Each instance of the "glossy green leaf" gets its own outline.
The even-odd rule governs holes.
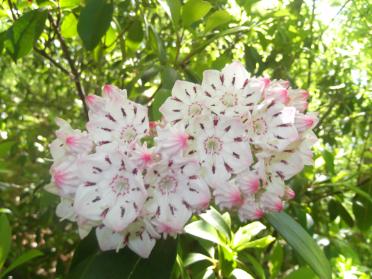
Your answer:
[[[6,214],[1,213],[3,214],[0,214],[0,269],[1,269],[8,255],[10,249],[11,243],[11,228]]]
[[[287,214],[283,212],[279,213],[269,213],[265,216],[270,223],[283,237],[288,243],[319,276],[322,279],[330,279],[332,275],[331,269],[328,260],[324,254],[316,243],[304,229]]]
[[[230,230],[231,232],[231,230],[228,224],[227,224],[222,216],[215,208],[212,207],[204,213],[200,214],[200,218],[201,218],[212,226],[218,231],[224,235],[229,241],[231,237],[231,235]]]
[[[234,269],[231,274],[230,278],[241,279],[254,279],[254,277],[252,276],[247,272],[241,269],[237,268],[238,269]]]
[[[200,220],[199,220],[189,224],[184,228],[185,232],[189,234],[218,244],[222,244],[217,232],[212,226],[204,221]]]
[[[264,268],[263,267],[261,262],[260,262],[254,257],[248,253],[243,253],[243,256],[238,258],[246,260],[252,265],[253,269],[253,270],[258,276],[258,278],[265,279],[266,279],[265,272]],[[277,277],[273,277],[271,278],[275,278]]]
[[[279,242],[277,241],[273,247],[269,257],[268,265],[271,278],[277,278],[279,273],[281,269],[283,264],[283,260],[284,254],[283,248]]]
[[[175,82],[178,78],[178,74],[176,70],[171,67],[167,66],[163,66],[165,67],[162,67],[161,74],[162,88],[172,90],[173,87]]]
[[[162,115],[159,110],[160,107],[171,94],[171,91],[168,89],[159,89],[155,94],[154,100],[150,107],[150,120],[153,121],[160,120],[162,116]]]
[[[156,30],[151,26],[149,26],[149,39],[151,47],[156,54],[158,55],[160,63],[163,64],[165,64],[167,59],[167,57],[163,42],[160,37]]]
[[[8,268],[7,268],[2,272],[0,277],[2,277],[18,267],[34,259],[43,255],[43,253],[38,250],[35,249],[27,251],[13,261],[12,262]]]
[[[249,242],[252,238],[253,237],[260,233],[260,232],[266,228],[262,223],[258,221],[254,221],[254,222],[248,224],[244,226],[239,228],[237,232],[235,234],[233,240],[233,247],[237,247],[243,243]]]
[[[62,22],[61,29],[61,33],[64,38],[71,38],[77,36],[77,24],[78,22],[74,14],[73,13],[69,13],[71,14],[66,15],[63,20]]]
[[[197,253],[189,253],[187,257],[184,262],[184,266],[186,267],[193,264],[197,262],[204,261],[208,261],[212,263],[213,263],[213,259],[203,254]]]
[[[7,32],[7,38],[4,44],[8,52],[14,61],[28,54],[32,49],[37,40],[41,34],[43,30],[48,12],[45,10],[38,9],[27,12],[19,18],[18,18]]]
[[[85,7],[81,11],[78,22],[77,28],[79,35],[83,42],[84,47],[89,50],[93,50],[98,44],[109,28],[112,19],[113,11],[113,2],[108,3],[106,0],[88,0]]]
[[[240,251],[249,248],[265,248],[275,240],[275,237],[269,235],[259,239],[251,241],[246,241],[242,240],[236,247],[234,247],[235,250]]]
[[[205,32],[207,32],[211,31],[219,26],[230,22],[234,19],[227,11],[223,10],[219,10],[208,16],[208,17],[206,21]]]
[[[113,251],[101,252],[96,251],[92,254],[88,253],[84,259],[74,266],[67,278],[92,279],[110,278],[111,279],[151,279],[155,276],[158,278],[170,278],[172,270],[176,257],[177,239],[169,238],[166,240],[157,240],[157,243],[148,259],[144,259],[140,257],[127,248],[122,249],[117,252]]]
[[[174,25],[176,27],[178,26],[180,18],[181,6],[181,1],[179,0],[159,0],[160,3],[163,8],[170,18],[171,18]]]
[[[372,226],[372,204],[370,200],[366,197],[372,197],[372,184],[370,183],[367,187],[363,188],[365,195],[361,195],[361,193],[356,194],[354,198],[353,199],[353,203],[352,208],[355,218],[356,224],[361,230],[366,231]]]
[[[187,27],[191,25],[193,23],[203,18],[209,11],[212,7],[212,6],[209,2],[201,0],[189,0],[182,8],[182,20],[183,26]]]
[[[78,7],[80,4],[81,0],[59,0],[59,3],[61,8],[72,9]]]

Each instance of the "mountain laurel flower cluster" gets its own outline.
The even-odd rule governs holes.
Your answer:
[[[54,162],[50,170],[52,180],[48,189],[62,197],[57,209],[57,216],[77,223],[81,237],[85,237],[94,228],[101,250],[117,250],[126,246],[142,257],[148,258],[158,238],[174,237],[183,232],[183,228],[193,214],[203,211],[213,202],[222,209],[236,211],[242,221],[258,219],[268,212],[283,210],[285,201],[294,197],[296,193],[286,185],[286,181],[302,170],[304,166],[313,164],[311,146],[317,141],[312,129],[317,123],[317,115],[306,113],[308,94],[305,90],[290,88],[288,81],[251,77],[240,63],[234,61],[221,71],[213,70],[204,71],[202,85],[184,81],[176,81],[171,95],[159,109],[164,118],[156,123],[149,122],[147,108],[128,99],[125,91],[110,85],[104,86],[102,96],[90,95],[85,98],[89,109],[89,120],[86,126],[87,131],[74,130],[63,119],[57,119],[58,129],[56,133],[57,138],[49,145]],[[146,139],[153,137],[153,144],[148,147]]]

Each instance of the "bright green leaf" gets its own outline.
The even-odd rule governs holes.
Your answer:
[[[194,236],[219,244],[222,244],[217,232],[213,227],[204,221],[200,220],[187,225],[184,230],[185,230],[185,232]]]
[[[254,279],[254,277],[253,277],[247,272],[241,269],[237,268],[232,271],[231,276],[230,278],[241,279]]]
[[[207,21],[206,22],[205,32],[207,32],[211,31],[217,27],[224,24],[231,22],[233,19],[233,18],[227,11],[223,10],[218,10],[208,17]]]
[[[222,216],[217,210],[212,207],[204,213],[200,214],[200,217],[205,221],[211,225],[221,233],[222,233],[229,241],[231,236],[230,232],[230,228],[228,224],[227,224]]]
[[[34,249],[32,250],[27,251],[13,261],[12,262],[10,266],[4,270],[1,274],[2,277],[18,267],[30,261],[35,258],[39,257],[43,255],[43,253],[38,250]]]
[[[187,27],[191,25],[193,23],[203,18],[209,11],[212,7],[212,6],[209,2],[200,0],[189,0],[182,8],[182,20],[183,26]]]
[[[82,9],[79,17],[77,29],[80,37],[82,39],[84,47],[89,50],[93,50],[98,44],[109,28],[112,19],[113,11],[113,2],[108,3],[104,0],[88,0],[85,7]]]
[[[41,34],[43,30],[48,11],[44,10],[38,9],[26,13],[19,18],[18,18],[7,32],[7,38],[5,42],[5,46],[9,54],[10,54],[14,61],[28,54],[32,50],[33,46]]]
[[[198,253],[189,253],[187,257],[184,262],[184,266],[186,267],[193,264],[197,262],[204,261],[211,261],[209,262],[213,263],[213,259],[205,255]]]
[[[266,228],[263,224],[257,221],[255,221],[251,223],[239,228],[237,232],[235,233],[233,241],[233,247],[236,247],[242,244],[242,243],[249,242],[251,239],[253,237],[260,233],[260,232]]]
[[[61,33],[64,38],[71,38],[76,36],[77,34],[77,24],[78,22],[74,14],[73,13],[69,13],[71,14],[66,15],[63,20],[62,22],[61,29]]]
[[[329,263],[327,259],[319,247],[303,228],[288,215],[283,212],[281,213],[268,213],[266,216],[267,219],[273,226],[303,259],[320,277],[322,279],[328,279],[332,278],[332,274],[331,269]]]
[[[72,9],[78,7],[80,5],[80,1],[82,0],[59,0],[59,4],[61,8]]]
[[[233,248],[237,250],[238,251],[240,251],[249,248],[265,248],[275,240],[275,237],[273,237],[270,235],[253,241],[246,241],[242,240],[236,247]]]
[[[0,214],[0,270],[3,265],[8,255],[10,249],[11,243],[11,229],[7,216],[4,214]]]
[[[270,252],[269,258],[268,265],[271,277],[272,278],[277,278],[280,271],[283,263],[283,259],[284,255],[283,248],[278,241],[277,241],[272,249],[271,254]]]

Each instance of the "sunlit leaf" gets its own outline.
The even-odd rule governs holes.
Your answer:
[[[288,215],[283,212],[281,213],[269,213],[265,216],[270,223],[283,237],[292,247],[314,271],[318,274],[321,279],[328,279],[332,277],[332,275],[329,263],[327,259],[319,247],[303,228]]]
[[[221,233],[222,233],[229,241],[231,237],[230,228],[228,224],[227,224],[222,216],[215,208],[212,207],[204,213],[200,214],[200,217],[205,221],[211,225],[217,230]]]
[[[71,14],[66,15],[63,20],[62,22],[61,29],[61,33],[64,38],[71,38],[77,36],[77,24],[78,22],[74,14],[73,13],[69,13]]]
[[[199,253],[189,253],[187,257],[184,262],[184,266],[186,267],[193,264],[197,262],[204,261],[208,261],[212,263],[213,263],[213,259],[212,259],[209,257]]]
[[[212,7],[212,6],[209,2],[201,0],[189,0],[182,8],[182,20],[183,26],[188,27],[188,26],[204,17]]]
[[[204,221],[201,220],[190,223],[184,228],[185,232],[191,235],[219,244],[222,244],[217,232],[213,227]]]
[[[205,31],[208,32],[216,28],[221,25],[231,22],[234,19],[227,11],[223,10],[219,10],[207,17]]]

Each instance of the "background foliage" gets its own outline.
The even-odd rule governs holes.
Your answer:
[[[1,212],[0,241],[4,244],[11,232],[4,229],[8,218],[13,232],[11,248],[7,259],[1,257],[5,250],[0,249],[0,264],[8,267],[26,252],[34,260],[11,271],[14,278],[62,278],[67,274],[78,239],[75,229],[69,222],[58,222],[54,212],[58,200],[42,189],[49,181],[50,155],[47,150],[56,127],[54,117],[61,117],[82,129],[86,116],[83,98],[86,93],[99,93],[103,84],[111,83],[128,90],[130,99],[149,105],[151,119],[159,119],[158,107],[169,94],[175,80],[179,78],[200,83],[203,70],[213,68],[220,69],[227,63],[236,60],[243,62],[252,75],[261,75],[290,80],[293,87],[307,88],[311,94],[310,110],[319,111],[320,121],[316,132],[320,139],[316,147],[314,168],[307,168],[302,175],[295,177],[290,183],[298,195],[286,211],[301,224],[323,249],[332,265],[333,278],[370,278],[372,257],[372,163],[371,116],[372,106],[370,89],[372,42],[369,36],[371,25],[371,4],[366,0],[323,1],[189,0],[142,0],[138,1],[72,0],[1,0],[0,16],[0,208]],[[312,271],[264,219],[263,223],[241,224],[234,217],[223,214],[226,225],[222,231],[212,227],[219,238],[203,239],[193,231],[180,237],[176,262],[172,273],[174,278],[226,278],[233,270],[232,278],[317,278]],[[238,236],[246,242],[233,242]],[[224,232],[234,238],[226,239]]]

